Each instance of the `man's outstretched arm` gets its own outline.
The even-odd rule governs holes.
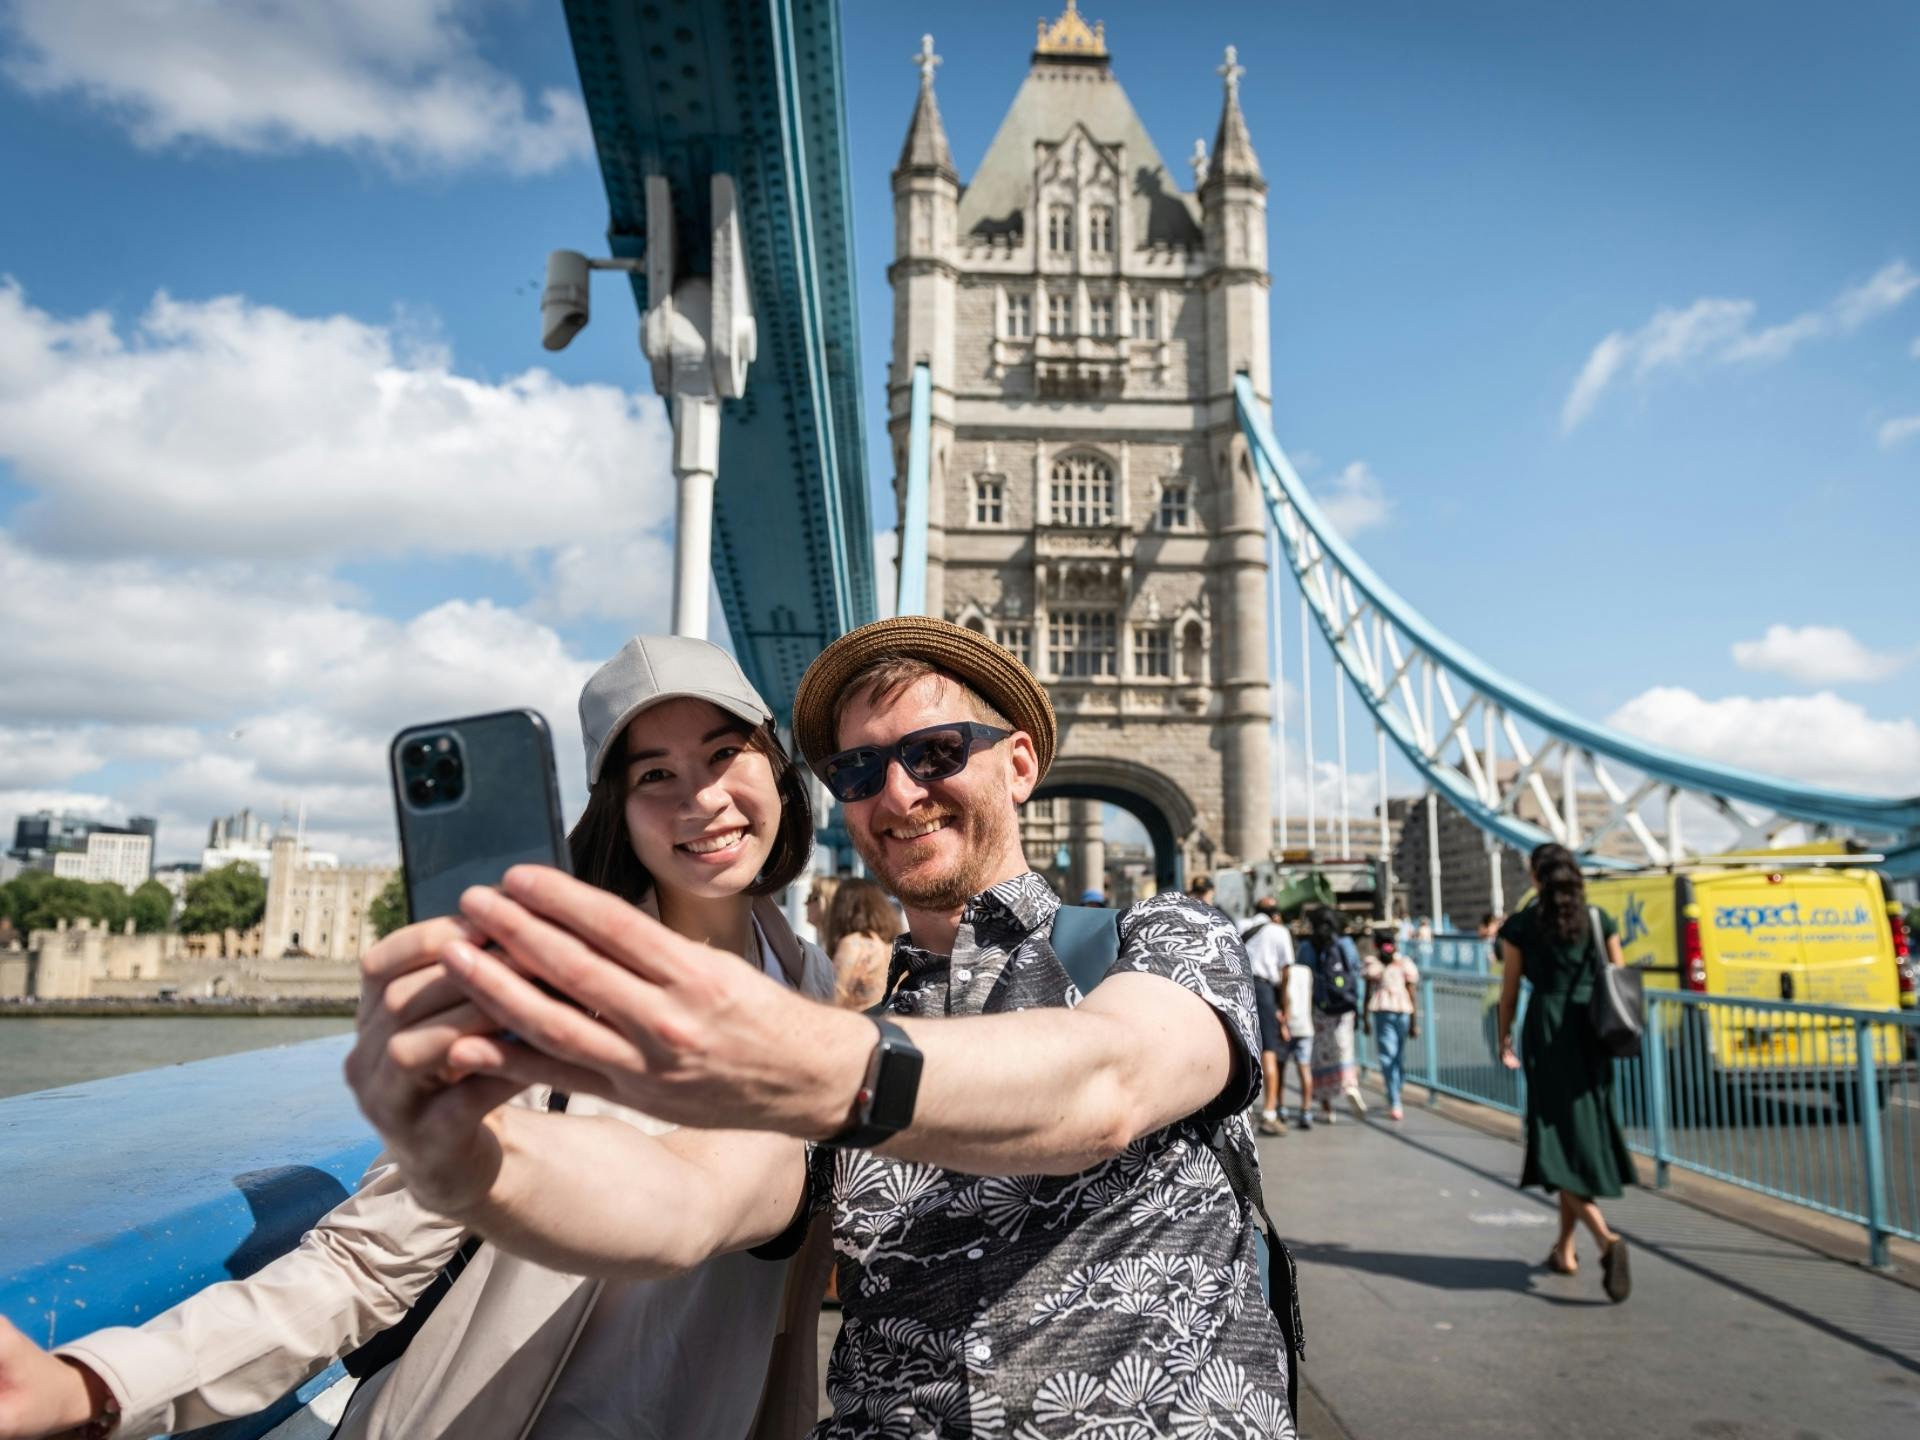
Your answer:
[[[449,941],[477,936],[445,919],[409,927],[380,942],[363,960],[363,994],[356,1042],[345,1069],[360,1106],[383,1136],[409,1191],[425,1205],[552,1269],[645,1279],[689,1268],[712,1256],[768,1240],[790,1223],[805,1186],[803,1149],[794,1138],[773,1134],[686,1129],[652,1136],[615,1117],[554,1114],[506,1103],[522,1086],[496,1077],[458,1078],[447,1063],[450,1047],[493,1026],[447,978],[439,958]]]
[[[479,1009],[529,1043],[513,1047],[487,1035],[462,1039],[450,1052],[455,1070],[594,1093],[693,1126],[765,1129],[823,1139],[845,1127],[877,1035],[872,1022],[793,995],[729,957],[676,935],[634,908],[553,871],[525,868],[509,874],[506,892],[470,891],[465,918],[506,952],[505,960],[460,943],[447,951],[453,976]],[[1117,1153],[1136,1138],[1211,1105],[1250,1072],[1246,1046],[1209,999],[1162,974],[1122,973],[1105,982],[1080,1006],[965,1019],[901,1021],[926,1058],[914,1123],[880,1150],[888,1154],[981,1173],[1071,1173]],[[598,1015],[552,1000],[526,978],[542,978]],[[1236,950],[1220,982],[1245,987],[1244,956]]]

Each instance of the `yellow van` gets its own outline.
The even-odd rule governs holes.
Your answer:
[[[1896,1012],[1910,1001],[1913,977],[1898,908],[1889,906],[1877,871],[1857,866],[1820,863],[1821,856],[1761,853],[1715,858],[1680,869],[1588,877],[1588,898],[1614,916],[1627,963],[1643,970],[1645,989]],[[1667,1044],[1686,1053],[1680,1063],[1711,1078],[1753,1080],[1814,1074],[1845,1086],[1858,1074],[1853,1022],[1837,1017],[1813,1017],[1734,1006],[1668,1007]],[[1875,1059],[1886,1066],[1900,1063],[1904,1046],[1900,1027],[1874,1026]]]

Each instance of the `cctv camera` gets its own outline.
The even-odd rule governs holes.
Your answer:
[[[589,263],[586,255],[568,250],[557,250],[550,253],[547,269],[547,280],[541,303],[542,319],[542,343],[550,352],[564,349],[589,320]]]

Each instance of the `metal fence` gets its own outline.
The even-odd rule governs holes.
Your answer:
[[[1614,1062],[1613,1100],[1630,1148],[1654,1161],[1657,1185],[1678,1167],[1860,1224],[1867,1230],[1870,1263],[1884,1265],[1888,1235],[1920,1241],[1920,1083],[1914,1059],[1920,1014],[1649,990],[1643,1055]],[[1407,1046],[1406,1078],[1429,1089],[1520,1115],[1525,1109],[1525,1074],[1500,1064],[1497,1035],[1498,980],[1427,974],[1421,980],[1421,1034]],[[1362,1040],[1362,1063],[1376,1065],[1370,1042]]]
[[[1442,934],[1423,940],[1417,939],[1406,941],[1404,947],[1407,954],[1423,972],[1439,972],[1447,974],[1486,975],[1492,973],[1492,941],[1474,936],[1458,934]]]

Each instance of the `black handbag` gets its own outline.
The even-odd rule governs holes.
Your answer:
[[[1610,965],[1599,909],[1590,906],[1589,911],[1595,970],[1594,987],[1588,1010],[1589,1022],[1602,1049],[1614,1058],[1635,1058],[1641,1054],[1645,1011],[1642,975],[1636,967]]]

